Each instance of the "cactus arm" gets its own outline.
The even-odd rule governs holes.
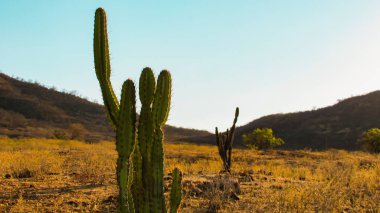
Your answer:
[[[148,67],[144,68],[140,76],[139,83],[139,94],[142,105],[149,107],[151,106],[153,100],[156,87],[155,82],[155,78],[152,70]]]
[[[215,128],[216,142],[218,147],[218,151],[223,163],[223,167],[225,171],[226,169],[226,158],[225,154],[226,156],[225,149],[225,140],[223,136],[224,136],[223,134],[218,132],[218,128],[217,127]]]
[[[95,69],[96,73],[101,89],[105,107],[106,107],[107,113],[109,119],[111,124],[115,127],[117,124],[117,119],[119,111],[119,104],[112,87],[110,80],[110,74],[111,70],[110,63],[108,42],[107,27],[106,13],[102,8],[98,8],[95,13],[94,36],[94,53]]]
[[[118,127],[116,131],[117,142],[116,146],[119,156],[125,156],[129,157],[133,150],[135,142],[136,120],[136,105],[135,88],[134,84],[132,80],[129,79],[124,82],[122,90],[121,100],[121,104],[120,109]]]
[[[160,74],[157,81],[157,86],[154,98],[153,105],[153,117],[155,125],[162,126],[164,125],[167,120],[170,108],[171,94],[171,76],[169,72],[165,70],[162,70]]]
[[[163,164],[164,159],[163,146],[163,127],[167,119],[169,112],[170,108],[171,90],[171,76],[168,71],[164,70],[160,74],[157,81],[157,85],[154,97],[152,108],[152,113],[154,128],[153,144],[152,149],[151,159],[153,170],[153,199],[152,203],[154,211],[161,212],[166,212],[166,208],[164,196],[163,183],[163,174],[164,169]]]
[[[177,213],[179,207],[181,202],[182,192],[181,182],[182,180],[182,174],[178,168],[175,168],[172,173],[173,182],[172,183],[172,187],[170,193],[170,213]]]
[[[239,115],[239,109],[240,108],[236,107],[234,120],[233,123],[232,127],[230,129],[230,134],[231,132],[229,140],[231,141],[231,147],[232,145],[234,140],[234,136],[236,127],[237,120]]]
[[[224,146],[224,150],[227,150],[229,148],[230,144],[230,134],[229,129],[227,129],[224,135],[225,139],[224,142],[225,140]]]
[[[136,109],[135,106],[136,102],[135,93],[135,88],[134,84],[132,80],[128,80],[124,82],[122,90],[120,112],[118,118],[119,122],[116,131],[116,147],[119,157],[117,163],[117,176],[119,188],[119,207],[121,212],[127,212],[133,208],[133,202],[131,193],[129,185],[132,178],[130,168],[132,166],[130,163],[131,154],[133,150],[133,146],[135,142]]]
[[[215,130],[216,142],[219,148],[219,138],[218,127],[215,127]]]
[[[218,131],[218,129],[216,126],[215,130],[216,142],[218,149],[219,155],[222,156],[222,152],[221,145],[222,141]]]
[[[138,132],[138,142],[140,149],[142,160],[142,179],[144,191],[144,200],[148,202],[144,204],[142,212],[149,212],[149,209],[153,209],[151,192],[153,191],[152,178],[150,174],[152,170],[151,159],[151,150],[153,142],[153,135],[154,129],[152,117],[152,103],[154,96],[156,84],[155,78],[153,73],[150,68],[144,68],[141,74],[139,82],[139,93],[141,104],[142,104],[140,114]]]
[[[231,168],[232,158],[232,144],[233,146],[235,132],[237,120],[239,115],[239,109],[240,108],[236,107],[234,120],[233,123],[232,127],[230,128],[230,132],[228,141],[229,141],[228,151],[227,162],[229,170]]]

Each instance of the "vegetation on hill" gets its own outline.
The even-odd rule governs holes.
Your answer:
[[[59,132],[67,137],[71,137],[72,132],[69,127],[73,124],[81,124],[87,132],[86,139],[91,140],[99,140],[112,139],[113,133],[106,123],[103,106],[88,101],[73,94],[61,92],[41,86],[37,83],[30,83],[14,79],[4,74],[0,74],[0,135],[13,138],[32,137],[53,138],[55,133]]]
[[[253,149],[263,150],[275,148],[284,144],[284,141],[280,138],[276,138],[273,133],[273,130],[269,128],[261,128],[263,129],[257,128],[259,129],[255,129],[252,133],[243,135],[243,140],[247,146]]]
[[[75,123],[81,124],[87,131],[86,140],[112,139],[114,135],[113,131],[107,124],[103,106],[86,100],[73,94],[58,91],[44,87],[36,83],[30,83],[12,78],[0,72],[0,137],[5,136],[13,138],[31,137],[54,138],[54,131],[58,130],[65,133],[67,137],[71,138],[72,133],[69,126]],[[380,127],[380,90],[368,94],[345,99],[334,105],[316,110],[301,112],[264,116],[236,129],[235,146],[245,146],[241,136],[251,132],[257,128],[271,128],[276,134],[286,142],[281,149],[301,149],[308,148],[321,150],[331,148],[357,150],[361,148],[357,142],[358,138],[368,129]],[[215,137],[209,132],[170,126],[166,126],[165,129],[167,141],[176,141],[185,140],[193,143],[204,144],[215,144]]]
[[[363,132],[375,127],[380,127],[380,91],[376,91],[368,94],[349,98],[341,101],[334,105],[316,110],[285,114],[279,114],[263,117],[239,128],[237,132],[237,140],[241,143],[241,135],[250,132],[254,129],[259,128],[272,128],[275,133],[287,143],[281,148],[292,149],[299,149],[308,148],[321,150],[331,148],[351,150],[358,150],[360,147],[357,140]]]
[[[104,106],[89,101],[75,94],[75,92],[61,92],[57,91],[53,88],[47,88],[35,82],[28,82],[10,77],[0,72],[0,137],[21,138],[55,138],[57,136],[63,139],[83,139],[88,141],[111,140],[114,138],[114,132],[108,124],[105,114]],[[180,128],[166,125],[165,129],[167,141],[175,141],[190,137],[212,135],[206,131],[202,131],[191,129]]]
[[[352,97],[344,100],[341,100],[335,105],[315,110],[300,112],[281,114],[276,114],[262,117],[251,122],[243,126],[237,127],[235,145],[240,146],[244,146],[242,135],[250,133],[255,129],[260,128],[271,128],[276,134],[280,138],[286,142],[280,149],[303,149],[308,148],[318,150],[322,150],[332,148],[350,150],[358,150],[362,147],[356,141],[368,129],[380,127],[380,91],[376,91],[364,95]],[[212,136],[204,136],[187,139],[192,142],[199,142],[213,144],[214,140]]]
[[[380,129],[378,128],[372,128],[362,134],[362,135],[358,140],[359,145],[361,145],[362,146],[364,150],[374,153],[380,153]]]

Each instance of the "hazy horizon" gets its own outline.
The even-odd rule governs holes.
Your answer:
[[[107,12],[112,71],[111,78],[116,93],[120,95],[121,83],[129,77],[137,82],[142,69],[148,65],[158,74],[160,70],[167,69],[173,73],[173,98],[168,124],[211,131],[217,126],[224,129],[231,125],[235,107],[240,106],[239,126],[265,115],[309,110],[335,104],[337,100],[378,90],[380,85],[380,62],[377,58],[380,53],[380,2],[374,1],[361,2],[357,1],[332,2],[327,0],[317,1],[224,1],[186,1],[134,2],[80,1],[53,2],[38,0],[32,2],[3,0],[0,4],[0,26],[2,38],[0,42],[0,70],[6,74],[36,81],[48,86],[53,86],[60,90],[75,91],[91,100],[102,103],[100,90],[94,71],[92,47],[93,25],[95,8],[102,6]]]

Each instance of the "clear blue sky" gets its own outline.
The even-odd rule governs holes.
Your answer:
[[[242,112],[237,124],[242,125],[256,118],[270,114],[309,110],[333,104],[339,99],[380,89],[380,1],[376,0],[276,0],[197,0],[123,1],[67,0],[61,1],[43,0],[0,0],[0,70],[6,74],[36,81],[48,86],[54,86],[60,90],[75,90],[83,96],[102,103],[100,91],[94,72],[92,47],[94,10],[100,6],[107,10],[112,69],[111,79],[118,95],[123,81],[128,78],[137,80],[142,69],[148,65],[158,74],[161,69],[171,70],[173,78],[173,95],[171,112],[168,123],[177,126],[211,130],[216,126],[226,128],[231,124],[235,107],[239,106]]]

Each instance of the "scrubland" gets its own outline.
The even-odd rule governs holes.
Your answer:
[[[222,167],[216,146],[166,143],[165,148],[165,169],[167,176],[164,177],[166,190],[170,187],[170,171],[175,167],[179,167],[183,173],[183,199],[180,211],[185,212],[380,212],[380,156],[361,152],[350,152],[339,150],[331,150],[316,152],[308,150],[288,151],[277,150],[259,151],[240,149],[233,150],[232,175],[219,174]],[[92,144],[77,141],[28,139],[0,139],[0,212],[115,212],[117,203],[117,187],[115,173],[117,156],[113,142],[103,142]]]

